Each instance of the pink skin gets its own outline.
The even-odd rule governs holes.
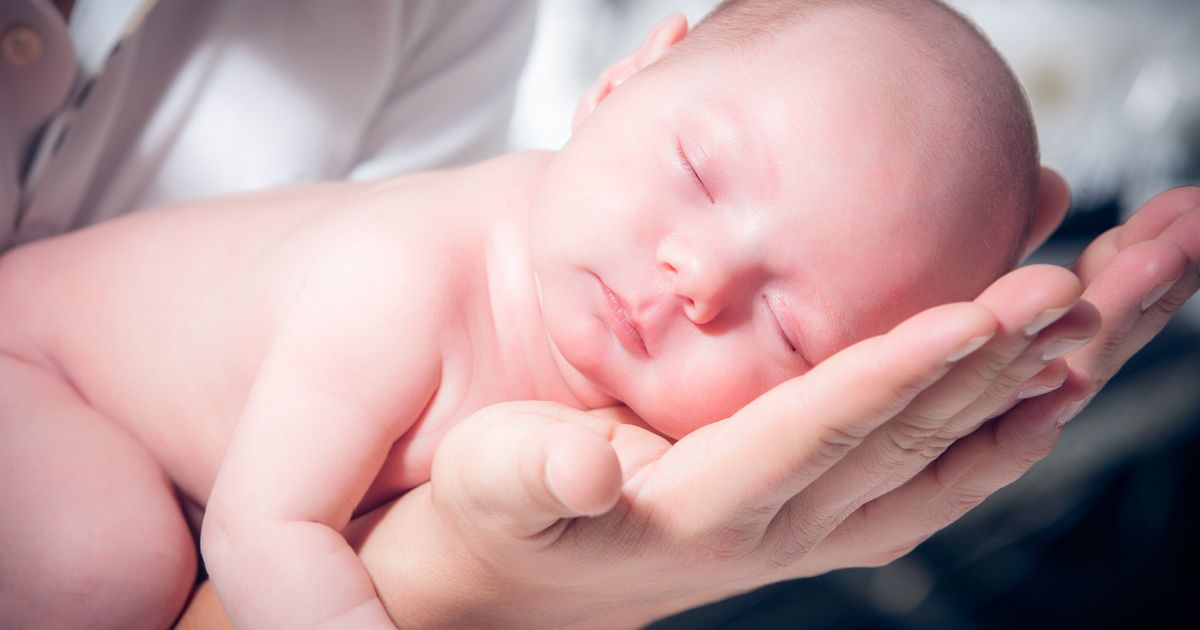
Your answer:
[[[878,107],[897,100],[895,80],[905,73],[861,55],[848,55],[826,34],[819,39],[785,38],[762,57],[781,61],[755,65],[730,55],[674,63],[632,76],[609,94],[606,88],[564,149],[553,157],[534,203],[531,244],[547,332],[564,360],[604,395],[623,402],[663,433],[674,438],[731,413],[774,385],[798,375],[850,343],[887,330],[907,316],[935,304],[970,299],[994,279],[1006,252],[983,245],[984,224],[962,212],[939,211],[934,191],[944,168],[922,161],[917,118],[896,113],[906,107]],[[876,40],[884,56],[893,44],[883,30]],[[678,41],[656,31],[647,46]],[[736,94],[756,94],[754,99],[732,99]],[[807,55],[808,63],[783,63]]]

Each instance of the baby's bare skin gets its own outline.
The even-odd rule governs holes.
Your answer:
[[[231,436],[263,362],[313,265],[332,249],[345,246],[351,255],[362,253],[364,268],[347,267],[339,298],[360,299],[335,305],[342,310],[385,309],[412,314],[380,332],[380,342],[431,346],[419,354],[405,348],[378,348],[378,354],[395,357],[393,368],[424,384],[426,405],[395,409],[397,428],[404,435],[359,507],[364,510],[428,479],[429,463],[439,435],[456,419],[495,401],[530,398],[581,404],[565,387],[548,353],[503,353],[490,311],[464,308],[462,302],[486,297],[489,275],[476,251],[508,245],[490,227],[522,224],[529,205],[511,185],[540,169],[545,156],[522,153],[459,171],[403,177],[384,184],[343,183],[222,200],[144,213],[22,249],[4,257],[2,302],[6,323],[0,341],[5,351],[56,372],[96,409],[143,442],[191,502],[204,506]],[[438,296],[437,308],[413,309],[423,295]],[[365,277],[351,274],[369,268],[387,272]],[[445,248],[461,248],[462,256],[445,256]],[[415,354],[435,360],[412,362]],[[488,183],[504,189],[487,193]]]
[[[239,526],[217,516],[223,513],[297,514],[328,525],[333,536],[351,517],[429,479],[430,462],[440,437],[457,419],[498,400],[544,399],[582,407],[609,401],[580,399],[565,385],[540,324],[526,242],[529,196],[548,155],[515,154],[462,170],[410,176],[379,184],[337,184],[207,202],[143,213],[16,250],[0,258],[0,359],[9,384],[22,382],[18,371],[30,369],[69,385],[57,391],[35,388],[39,405],[86,405],[100,414],[85,421],[111,423],[143,445],[196,513],[209,506],[207,529]],[[300,568],[311,562],[308,543],[300,543],[286,556]],[[29,497],[53,495],[54,487],[39,488],[35,479]],[[229,481],[212,495],[223,461]],[[256,405],[250,392],[257,387],[264,402]],[[5,391],[6,405],[20,393]],[[13,509],[38,512],[33,504]]]
[[[676,438],[723,416],[857,340],[885,331],[915,311],[976,295],[1002,270],[1019,234],[1019,203],[1002,204],[1004,222],[961,211],[945,182],[975,178],[949,161],[929,159],[930,121],[905,113],[924,111],[923,92],[899,110],[861,107],[890,97],[899,39],[884,46],[888,64],[841,54],[843,41],[818,53],[801,37],[768,56],[814,55],[812,64],[679,66],[633,78],[604,102],[562,152],[517,154],[469,168],[372,184],[340,184],[149,212],[19,250],[0,260],[0,312],[13,321],[0,332],[2,399],[15,402],[0,429],[30,422],[22,435],[62,454],[73,438],[100,458],[144,451],[136,480],[167,475],[131,513],[172,512],[171,484],[205,512],[202,543],[207,568],[236,623],[252,626],[296,626],[334,620],[356,627],[390,623],[365,570],[340,533],[352,516],[429,479],[430,462],[441,436],[457,420],[494,402],[536,398],[586,410],[623,401],[663,434]],[[69,457],[57,469],[49,456],[28,500],[60,496],[71,474]],[[653,57],[683,36],[669,25],[647,39]],[[109,498],[95,491],[71,501],[102,514]],[[42,537],[40,523],[17,526],[15,537]],[[107,432],[105,441],[77,438],[83,429]],[[31,503],[16,511],[42,515]]]

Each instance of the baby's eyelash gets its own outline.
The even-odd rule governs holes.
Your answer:
[[[681,140],[677,137],[676,149],[677,153],[677,157],[681,164],[703,191],[708,198],[710,202],[715,203],[715,201],[707,186],[697,172],[683,149]]]
[[[767,308],[775,325],[777,331],[787,346],[790,352],[794,354],[798,354],[797,349],[785,332],[773,308],[771,307],[770,300],[765,294],[763,298],[767,305]]]

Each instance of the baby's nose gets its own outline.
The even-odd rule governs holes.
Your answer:
[[[728,305],[746,279],[734,257],[711,244],[698,243],[678,234],[673,234],[664,239],[659,245],[656,256],[659,269],[667,275],[669,289],[680,301],[685,315],[696,324],[706,324],[715,319]]]

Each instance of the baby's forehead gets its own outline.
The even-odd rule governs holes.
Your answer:
[[[877,3],[827,2],[825,8],[776,24],[769,22],[777,2],[761,12],[744,15],[743,33],[751,33],[748,43],[732,44],[718,29],[706,43],[704,23],[696,31],[710,54],[707,61],[724,80],[712,82],[710,93],[725,111],[739,112],[758,153],[740,160],[743,179],[771,181],[757,174],[767,165],[777,171],[777,202],[788,203],[823,193],[820,202],[854,208],[855,220],[878,219],[902,205],[914,208],[907,221],[936,223],[949,238],[965,241],[982,231],[990,231],[989,247],[1005,253],[998,258],[1011,263],[1035,201],[1038,166],[1036,137],[1023,92],[1002,59],[967,21],[934,2],[895,2],[893,7],[934,7],[904,16]],[[818,191],[811,187],[816,183],[842,184],[841,189]]]

